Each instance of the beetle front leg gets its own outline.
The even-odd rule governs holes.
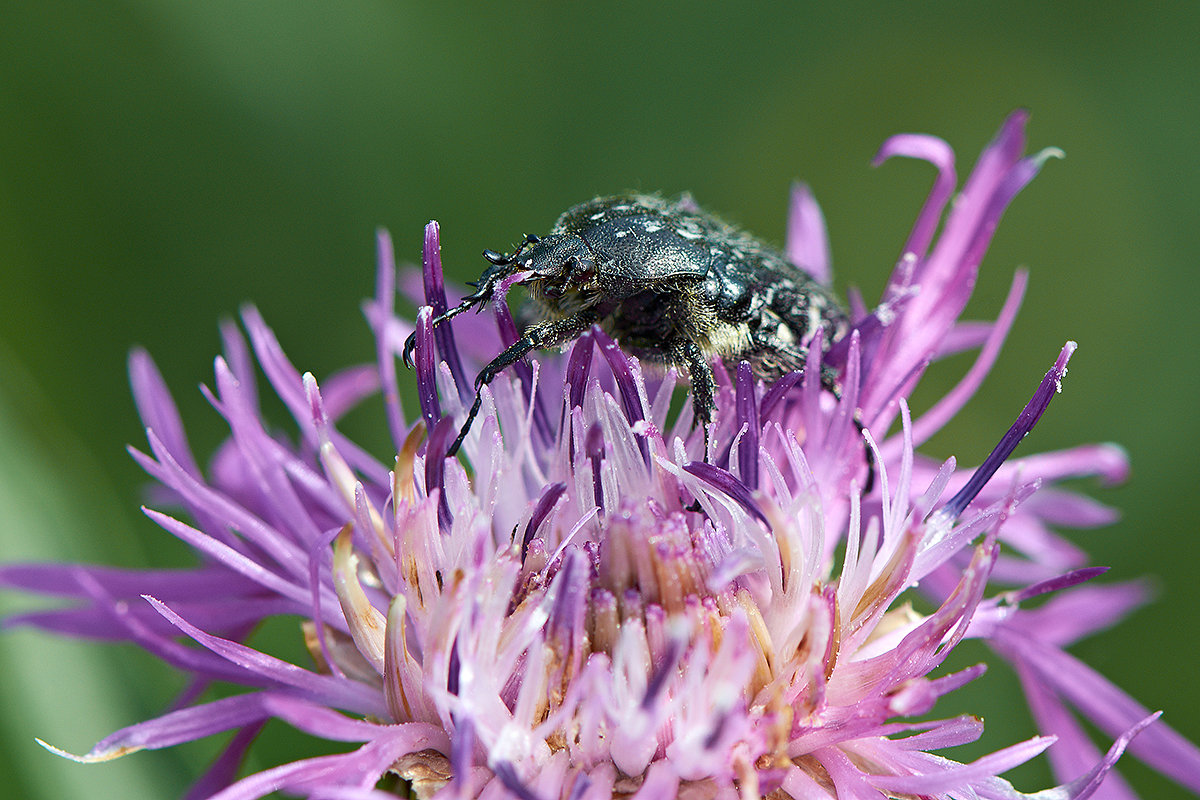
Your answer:
[[[695,419],[693,423],[702,426],[704,439],[704,460],[708,462],[710,449],[709,426],[715,406],[715,377],[710,363],[699,346],[692,340],[681,340],[671,347],[672,358],[675,362],[685,364],[692,384],[692,401]]]
[[[465,439],[481,407],[483,386],[488,385],[502,370],[516,362],[533,350],[556,346],[576,338],[597,321],[596,315],[589,310],[570,317],[535,324],[526,330],[525,334],[484,367],[477,376],[475,382],[475,398],[458,435],[447,451],[447,456],[454,456]]]
[[[457,306],[434,318],[431,322],[431,327],[435,327],[440,324],[454,318],[469,309],[482,304],[491,298],[497,283],[517,271],[508,261],[490,266],[481,276],[475,292],[464,297]],[[402,354],[404,363],[407,367],[412,368],[412,356],[416,343],[416,331],[407,337]]]

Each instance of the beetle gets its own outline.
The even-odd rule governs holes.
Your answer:
[[[730,365],[746,359],[757,377],[770,381],[804,368],[812,335],[821,326],[826,348],[847,332],[850,320],[830,291],[771,247],[699,208],[687,196],[673,201],[651,195],[632,194],[597,198],[567,209],[545,237],[527,235],[511,255],[485,249],[483,255],[489,263],[469,296],[431,322],[435,326],[488,301],[501,281],[513,278],[527,289],[543,318],[525,329],[521,337],[485,366],[475,380],[475,402],[447,455],[456,454],[481,407],[481,387],[532,350],[564,345],[599,323],[626,351],[642,359],[682,368],[690,379],[695,422],[704,428],[706,460],[708,456],[708,427],[714,408],[715,381],[711,363],[717,356]],[[821,377],[823,387],[839,396],[835,370],[826,368]],[[405,342],[403,358],[410,368],[416,333]]]

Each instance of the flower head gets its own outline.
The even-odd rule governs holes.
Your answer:
[[[1023,158],[1025,114],[1017,112],[985,151],[934,238],[957,182],[951,149],[931,136],[896,136],[879,153],[927,159],[938,177],[878,305],[851,304],[852,330],[829,347],[810,347],[807,368],[766,386],[744,364],[720,371],[709,460],[687,407],[672,418],[677,375],[649,375],[598,327],[560,353],[541,353],[482,388],[482,409],[457,458],[445,457],[474,396],[470,376],[519,334],[507,308],[433,327],[447,307],[436,222],[426,227],[421,309],[414,327],[394,315],[395,271],[390,240],[380,234],[377,294],[365,309],[377,342],[376,362],[318,381],[296,370],[254,308],[242,312],[249,343],[229,324],[210,399],[232,432],[206,472],[197,466],[170,396],[146,353],[131,355],[130,372],[150,451],[130,451],[185,513],[145,513],[198,551],[202,565],[189,571],[135,572],[77,566],[6,567],[0,582],[77,599],[79,606],[10,619],[64,633],[135,642],[193,677],[176,710],[112,734],[80,760],[96,761],[227,731],[236,733],[192,795],[255,799],[275,790],[321,798],[387,797],[387,774],[419,798],[711,798],[1024,797],[998,775],[1047,749],[1063,786],[1036,797],[1081,798],[1093,795],[1125,747],[1194,790],[1200,790],[1200,752],[1062,648],[1113,622],[1145,598],[1139,585],[1094,586],[1082,552],[1050,528],[1103,524],[1111,514],[1090,500],[1044,484],[1085,474],[1118,481],[1127,469],[1122,452],[1106,445],[1011,459],[1059,389],[1075,344],[1067,342],[1005,437],[977,470],[929,461],[914,451],[955,414],[978,387],[1015,317],[1026,281],[1020,272],[995,323],[959,321],[991,234],[1007,204],[1054,151]],[[964,765],[934,752],[981,736],[977,717],[924,720],[941,696],[982,675],[983,665],[947,674],[938,667],[966,637],[984,638],[1015,667],[1044,734]],[[357,743],[348,753],[289,763],[235,780],[237,763],[264,723],[273,717],[328,740]],[[805,187],[793,192],[787,255],[827,283],[830,264],[821,214]],[[337,431],[336,421],[364,397],[381,389],[397,458],[384,464]],[[975,347],[980,355],[957,387],[915,419],[906,399],[932,360]],[[276,615],[299,616],[312,665],[292,665],[240,643],[258,622]],[[298,423],[294,442],[267,429],[258,410],[254,360]],[[419,412],[406,417],[399,398],[396,359],[415,330]],[[1095,751],[1069,707],[1116,739],[1106,754]],[[207,703],[197,697],[211,680],[243,685],[250,691]],[[822,390],[822,368],[840,373],[841,398]],[[870,448],[877,480],[864,492],[864,448]],[[1053,599],[1029,609],[1028,600],[1052,592]]]

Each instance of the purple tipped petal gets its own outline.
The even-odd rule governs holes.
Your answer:
[[[159,749],[191,741],[228,730],[255,724],[270,717],[270,711],[265,702],[271,693],[264,692],[236,696],[172,712],[162,716],[115,732],[98,743],[85,755],[72,759],[87,763],[107,761],[142,749]]]
[[[423,277],[426,304],[431,306],[435,317],[445,314],[448,309],[441,262],[440,229],[437,221],[431,221],[425,226],[423,253]],[[451,321],[447,320],[436,327],[434,333],[442,360],[447,363],[461,396],[465,396],[471,385],[465,374],[455,339]]]
[[[1012,595],[1012,602],[1020,602],[1039,595],[1062,590],[1090,580],[1108,571],[1108,567],[1095,567],[1076,570],[1030,586]]]
[[[536,534],[540,526],[554,507],[566,489],[566,483],[556,483],[547,487],[534,510],[529,522],[526,527],[522,541],[522,555],[523,559],[531,540]]]
[[[566,372],[566,381],[569,387],[569,393],[568,398],[569,406],[566,411],[582,406],[594,349],[592,333],[584,333],[572,346]]]
[[[418,315],[414,364],[417,378],[418,398],[427,429],[433,430],[441,416],[440,406],[437,394],[435,372],[435,354],[432,321],[434,312],[428,305],[419,310]]]
[[[597,327],[593,332],[601,352],[613,373],[622,403],[622,407],[629,422],[633,423],[645,419],[640,397],[635,384],[630,363],[627,357],[614,340]]]
[[[687,472],[699,478],[738,503],[745,511],[765,524],[769,524],[766,516],[755,501],[752,492],[746,484],[739,480],[727,471],[713,465],[702,462],[689,462],[682,468]]]
[[[1061,390],[1061,381],[1066,373],[1066,365],[1077,346],[1074,342],[1068,342],[1063,348],[1054,366],[1049,370],[1031,399],[1014,423],[964,487],[944,506],[941,512],[952,518],[958,517],[1022,440],[1034,427],[1045,411],[1054,395]]]

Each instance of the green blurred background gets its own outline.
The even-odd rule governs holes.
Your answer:
[[[73,559],[137,566],[188,563],[188,553],[138,512],[146,483],[123,449],[144,441],[126,386],[125,353],[137,343],[151,350],[176,394],[198,453],[212,453],[222,429],[195,387],[210,378],[219,320],[250,299],[259,305],[297,366],[320,375],[373,354],[358,303],[373,290],[374,228],[390,228],[401,260],[418,261],[423,223],[440,220],[447,271],[460,281],[479,274],[481,248],[505,249],[525,231],[543,232],[563,208],[597,194],[624,190],[691,191],[700,202],[773,241],[782,241],[788,186],[794,178],[809,181],[828,218],[839,290],[854,284],[875,299],[933,177],[930,167],[913,162],[867,165],[879,143],[897,131],[935,132],[956,147],[961,177],[1011,108],[1032,109],[1031,147],[1061,146],[1068,158],[1050,163],[1007,213],[986,261],[972,309],[979,317],[997,311],[1016,265],[1033,271],[1022,317],[982,394],[927,450],[976,464],[1005,429],[1067,338],[1080,341],[1064,390],[1022,452],[1109,439],[1129,448],[1134,472],[1127,485],[1097,494],[1124,511],[1121,524],[1076,536],[1116,580],[1150,576],[1159,598],[1124,624],[1074,649],[1192,739],[1200,741],[1196,553],[1197,356],[1200,83],[1197,4],[1067,3],[794,4],[630,3],[483,5],[382,2],[0,2],[0,7],[0,541],[4,560]],[[179,686],[170,672],[128,649],[92,647],[18,632],[0,638],[0,776],[6,797],[176,797],[219,743],[208,742],[89,768],[57,759],[35,745],[34,735],[79,752],[111,730],[157,713]],[[997,669],[939,710],[983,712],[989,724],[984,744],[962,759],[1031,735],[1010,675]],[[284,730],[270,730],[255,769],[314,747]],[[1122,770],[1146,798],[1186,794],[1127,757]],[[1019,788],[1040,789],[1048,775],[1041,763],[1015,773]],[[381,452],[378,417],[351,421]],[[945,388],[964,364],[957,362],[929,377]],[[291,627],[262,634],[295,648]],[[9,594],[2,609],[28,605]]]

